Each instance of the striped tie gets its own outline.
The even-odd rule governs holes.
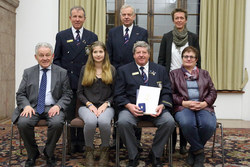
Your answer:
[[[77,35],[76,38],[76,43],[78,47],[80,43],[80,31],[78,30],[76,30]]]
[[[129,34],[128,33],[129,29],[127,28],[124,30],[126,31],[124,37],[124,44],[128,43],[129,39]]]
[[[146,85],[148,84],[148,79],[146,73],[144,71],[144,67],[140,67],[142,78],[145,86]]]

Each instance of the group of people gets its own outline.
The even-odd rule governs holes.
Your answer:
[[[28,158],[25,164],[26,167],[35,166],[35,161],[40,155],[34,134],[34,127],[40,119],[46,119],[48,123],[48,136],[43,153],[47,160],[47,166],[56,166],[56,159],[54,155],[54,150],[62,132],[64,120],[72,120],[77,113],[84,122],[84,128],[71,128],[70,132],[72,152],[85,152],[85,166],[95,166],[94,145],[94,138],[96,127],[100,129],[101,142],[98,166],[108,166],[111,129],[111,121],[115,116],[122,141],[128,150],[128,167],[135,167],[139,164],[140,150],[140,131],[136,127],[138,122],[142,120],[148,120],[154,123],[157,129],[149,156],[154,167],[162,167],[161,157],[163,153],[164,146],[174,130],[176,121],[180,126],[183,143],[181,143],[181,153],[186,153],[186,139],[190,146],[186,162],[190,165],[196,167],[202,167],[205,159],[204,146],[213,133],[216,127],[216,119],[213,106],[217,94],[208,72],[200,68],[200,59],[198,37],[186,29],[187,13],[184,9],[175,9],[172,13],[172,18],[175,25],[174,30],[164,35],[161,42],[158,64],[149,61],[150,57],[150,47],[147,42],[148,34],[146,30],[133,24],[136,16],[134,8],[129,5],[123,5],[120,11],[120,17],[123,25],[114,28],[109,31],[106,45],[98,39],[97,35],[82,26],[86,18],[84,8],[78,6],[71,8],[69,18],[72,24],[72,28],[59,32],[56,36],[56,43],[54,53],[51,45],[47,43],[38,43],[35,48],[35,58],[39,64],[25,70],[18,90],[16,94],[17,105],[11,121],[16,122],[28,154]],[[159,102],[155,114],[144,115],[140,107],[136,105],[137,92],[141,85],[161,88]],[[76,112],[77,100],[80,104],[80,108]]]

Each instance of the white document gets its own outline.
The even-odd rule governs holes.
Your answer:
[[[156,114],[156,107],[158,106],[160,94],[161,88],[156,87],[146,86],[141,85],[138,92],[136,104],[138,107],[140,103],[144,103],[146,108],[144,114],[148,115],[151,114]]]

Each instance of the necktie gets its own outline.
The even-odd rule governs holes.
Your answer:
[[[124,30],[126,31],[124,37],[124,44],[126,44],[129,40],[129,34],[128,33],[129,29],[127,28]]]
[[[80,43],[80,31],[78,30],[76,30],[77,35],[76,37],[76,41],[77,47]]]
[[[144,71],[144,67],[140,67],[142,78],[145,86],[146,84],[147,86],[148,80],[146,73]]]
[[[42,114],[44,112],[45,106],[45,102],[46,90],[47,82],[47,78],[46,71],[47,73],[48,69],[42,69],[43,71],[43,73],[40,85],[38,97],[37,107],[36,111],[40,114]]]

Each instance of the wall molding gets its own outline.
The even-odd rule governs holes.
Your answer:
[[[5,9],[13,13],[16,13],[16,9],[19,5],[19,0],[0,0],[0,7]]]

